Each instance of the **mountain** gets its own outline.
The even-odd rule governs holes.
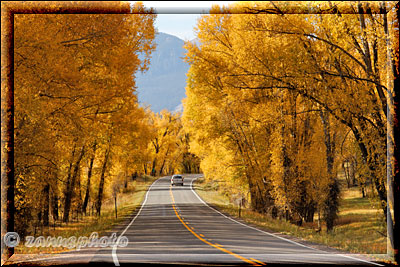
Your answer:
[[[152,54],[149,69],[144,73],[137,73],[136,78],[138,100],[141,105],[150,105],[153,112],[160,112],[162,109],[166,109],[172,112],[181,109],[181,101],[185,96],[186,74],[190,66],[182,60],[186,51],[183,47],[184,41],[175,36],[159,32],[154,39],[157,45],[156,49]]]

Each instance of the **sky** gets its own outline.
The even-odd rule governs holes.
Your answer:
[[[157,15],[155,26],[159,32],[167,33],[176,36],[185,41],[194,39],[195,37],[193,29],[196,26],[197,20],[202,14],[207,13],[213,4],[216,4],[221,6],[225,6],[236,1],[142,1],[145,7],[151,7],[155,8]],[[177,13],[186,13],[184,14],[175,14]]]

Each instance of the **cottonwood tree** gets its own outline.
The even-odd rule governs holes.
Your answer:
[[[250,191],[252,207],[257,210],[290,217],[299,216],[302,221],[312,220],[315,209],[323,211],[328,230],[332,229],[338,206],[337,163],[339,141],[349,132],[358,147],[367,171],[364,176],[373,184],[382,204],[382,212],[386,214],[386,186],[385,182],[387,101],[393,89],[386,86],[387,78],[385,70],[388,58],[385,48],[387,43],[387,28],[392,26],[383,14],[373,14],[365,3],[351,4],[350,9],[358,10],[360,14],[308,15],[284,15],[283,11],[273,7],[277,15],[261,14],[271,10],[270,3],[244,3],[233,6],[239,10],[252,11],[251,15],[222,14],[223,10],[216,8],[199,20],[197,28],[198,45],[187,43],[187,61],[191,66],[189,73],[184,113],[184,124],[195,139],[191,143],[191,150],[202,159],[202,163],[217,160],[230,162],[229,167],[234,166],[234,172],[245,180]],[[202,168],[206,175],[215,176],[210,169]],[[316,166],[312,153],[321,159]],[[322,8],[314,5],[307,5],[305,9]],[[218,153],[212,146],[220,146]]]
[[[128,134],[122,130],[113,129],[111,125],[139,132],[133,125],[137,125],[144,118],[136,102],[134,76],[135,72],[146,69],[150,55],[155,46],[153,42],[155,30],[153,26],[155,15],[145,11],[142,4],[135,4],[134,9],[137,14],[125,15],[68,14],[60,15],[51,15],[17,14],[15,21],[15,141],[16,199],[24,195],[27,201],[20,202],[16,214],[17,222],[23,221],[18,219],[30,214],[46,225],[48,221],[50,201],[54,220],[59,218],[61,210],[64,222],[70,221],[71,208],[77,208],[73,203],[83,205],[80,210],[87,208],[94,165],[103,166],[104,172],[100,171],[101,178],[106,174],[110,158],[112,147],[120,144]],[[84,167],[88,168],[85,197],[82,202],[80,191],[82,171]],[[17,230],[26,229],[29,223],[25,222],[17,226]],[[140,61],[139,54],[145,54],[145,59]],[[102,194],[98,191],[97,198],[101,198]],[[127,119],[122,124],[120,119]]]

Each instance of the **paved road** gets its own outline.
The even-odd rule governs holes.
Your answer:
[[[130,240],[127,247],[114,249],[110,255],[110,250],[99,251],[92,261],[112,261],[117,264],[136,262],[167,263],[234,264],[260,266],[273,263],[278,264],[286,263],[309,264],[372,265],[376,265],[371,262],[346,255],[339,255],[315,249],[275,235],[262,231],[229,218],[207,205],[193,190],[193,181],[200,176],[190,175],[185,177],[185,183],[183,187],[170,185],[170,177],[165,177],[158,180],[152,185],[141,208],[129,225],[122,227],[120,232]]]
[[[140,209],[124,224],[113,230],[119,235],[127,237],[129,241],[128,246],[99,249],[94,251],[85,249],[73,254],[67,253],[58,258],[58,262],[81,263],[85,262],[97,266],[100,262],[115,265],[138,263],[210,264],[217,265],[239,265],[258,266],[280,264],[324,264],[382,266],[359,256],[338,254],[315,249],[310,247],[252,227],[227,217],[206,204],[193,190],[193,181],[200,175],[187,175],[184,186],[170,186],[170,177],[162,177],[152,184]]]

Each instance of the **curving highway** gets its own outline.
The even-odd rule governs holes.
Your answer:
[[[127,238],[128,242],[126,247],[117,246],[98,249],[87,248],[76,251],[54,255],[44,255],[38,258],[29,260],[30,265],[46,265],[50,264],[63,265],[84,264],[93,266],[108,264],[109,266],[155,264],[209,265],[232,266],[242,265],[253,266],[298,264],[303,265],[349,265],[382,266],[361,255],[344,254],[332,249],[317,249],[306,244],[302,244],[275,234],[269,233],[226,216],[208,205],[197,195],[193,188],[193,182],[202,175],[185,175],[185,186],[171,186],[169,177],[163,177],[155,181],[150,187],[140,208],[124,223],[115,228],[110,232]]]

